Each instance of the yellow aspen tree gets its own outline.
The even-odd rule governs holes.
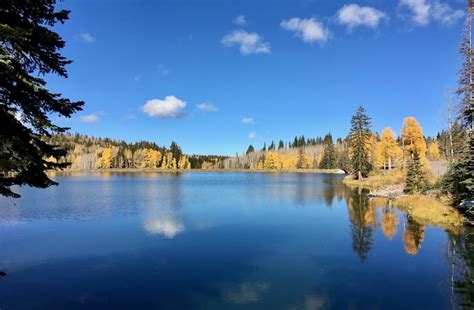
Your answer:
[[[428,148],[428,155],[431,160],[439,160],[441,156],[440,157],[440,152],[439,145],[437,141],[432,141],[434,142],[429,143]]]
[[[177,169],[177,163],[175,158],[172,158],[170,168],[174,170]]]
[[[167,156],[163,156],[163,159],[161,165],[161,169],[167,169],[168,167],[168,156],[166,155]]]
[[[264,166],[265,169],[273,170],[278,168],[278,155],[277,153],[273,151],[269,151],[266,155]]]
[[[383,166],[383,168],[391,170],[394,162],[401,154],[402,151],[397,142],[395,136],[394,132],[389,128],[385,128],[382,133],[381,137],[380,142],[377,143],[376,162],[378,166]]]
[[[261,158],[258,162],[257,167],[258,170],[263,170],[264,168],[264,162]]]
[[[98,168],[104,169],[108,169],[112,167],[113,157],[112,149],[110,148],[106,148],[102,151],[102,155],[98,162]]]
[[[402,130],[402,147],[404,151],[405,161],[409,158],[411,158],[414,151],[416,150],[420,157],[421,163],[427,163],[426,154],[427,149],[426,142],[423,136],[423,132],[421,127],[417,121],[414,117],[408,117],[404,119]]]

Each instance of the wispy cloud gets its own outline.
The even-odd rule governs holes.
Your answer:
[[[177,98],[174,96],[166,96],[163,100],[159,99],[153,99],[146,102],[142,107],[143,112],[151,117],[168,118],[175,118],[183,116],[185,114],[181,111],[186,107],[186,102]]]
[[[161,64],[159,64],[158,67],[158,71],[162,76],[166,76],[170,74],[170,70],[163,65]]]
[[[256,133],[254,132],[250,132],[248,136],[249,139],[255,139],[256,137]]]
[[[270,286],[267,282],[241,282],[239,286],[228,291],[224,293],[224,299],[230,303],[239,304],[244,304],[255,303],[259,301],[265,293],[269,290]]]
[[[251,117],[244,117],[241,121],[242,123],[247,124],[254,124],[254,119]]]
[[[237,30],[223,37],[221,43],[227,47],[238,46],[241,53],[245,55],[254,54],[268,54],[272,51],[269,43],[264,41],[263,38],[256,33],[250,33],[246,31],[242,30]]]
[[[199,111],[206,112],[217,112],[218,110],[218,109],[214,104],[206,102],[202,102],[204,103],[197,104],[196,107]]]
[[[94,123],[99,121],[100,119],[100,117],[96,114],[86,114],[88,115],[83,115],[79,116],[79,120],[82,122],[87,123]]]
[[[314,42],[324,43],[329,39],[330,33],[328,29],[320,22],[313,18],[300,19],[295,17],[288,20],[283,20],[280,24],[283,29],[294,32],[299,37],[305,42],[311,43]]]
[[[133,79],[134,81],[139,82],[142,78],[143,76],[140,74],[138,74],[134,76]]]
[[[88,32],[84,32],[86,33],[82,33],[79,35],[81,39],[84,43],[94,43],[96,40],[97,39]]]
[[[446,25],[450,25],[456,22],[464,16],[464,12],[461,10],[456,10],[447,4],[440,1],[416,0],[400,0],[400,6],[406,8],[410,13],[410,17],[414,24],[421,26],[425,26],[429,24],[431,20],[439,22]]]
[[[375,29],[384,18],[386,18],[386,14],[383,12],[374,8],[366,6],[360,6],[357,4],[349,4],[344,6],[337,12],[337,20],[339,23],[347,26],[349,30],[359,26],[363,26]]]
[[[242,26],[246,25],[247,21],[245,16],[244,15],[240,15],[236,17],[233,21],[234,24],[238,26]]]

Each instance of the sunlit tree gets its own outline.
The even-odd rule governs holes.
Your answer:
[[[402,147],[404,151],[405,159],[407,161],[412,158],[413,158],[413,154],[416,150],[422,163],[427,163],[426,155],[427,149],[426,142],[424,138],[422,128],[414,117],[406,117],[403,123],[401,135],[402,143]]]
[[[395,136],[393,132],[390,128],[385,128],[382,133],[380,140],[377,144],[376,157],[376,161],[378,165],[382,165],[384,169],[388,169],[391,170],[394,162],[396,158],[400,158],[402,154],[402,151],[397,142]]]
[[[372,168],[369,162],[371,141],[371,129],[370,131],[371,122],[364,108],[360,106],[357,111],[352,117],[351,122],[351,127],[349,135],[349,144],[350,148],[349,151],[352,173],[357,179],[361,179],[367,176]]]

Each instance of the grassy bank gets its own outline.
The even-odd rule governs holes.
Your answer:
[[[454,231],[459,230],[459,228],[463,226],[464,221],[462,216],[455,208],[445,205],[439,201],[431,197],[417,194],[418,195],[409,195],[396,198],[393,203],[395,207],[413,217],[417,222],[434,226],[442,227]]]
[[[376,190],[384,187],[396,185],[400,185],[404,184],[405,180],[405,176],[403,172],[399,170],[394,170],[394,171],[382,173],[377,173],[370,176],[361,180],[355,180],[352,176],[348,176],[344,178],[343,183],[349,186],[362,187],[371,190]]]
[[[437,199],[423,194],[409,195],[403,195],[402,190],[405,184],[405,174],[399,170],[394,171],[374,174],[362,180],[355,180],[350,176],[346,177],[343,181],[346,185],[353,187],[361,187],[369,190],[377,196],[377,193],[394,193],[394,189],[398,189],[398,193],[395,197],[391,196],[394,206],[398,209],[408,214],[417,221],[424,224],[435,226],[442,227],[451,231],[459,231],[459,229],[464,223],[462,215],[456,209]],[[433,175],[428,178],[429,182],[434,182]]]

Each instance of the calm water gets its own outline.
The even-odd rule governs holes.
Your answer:
[[[131,173],[55,177],[61,185],[45,190],[21,189],[22,198],[14,203],[6,199],[0,200],[0,269],[9,274],[0,281],[0,309],[102,309],[107,306],[113,309],[340,309],[451,309],[451,267],[447,260],[448,234],[441,229],[422,226],[381,202],[371,201],[362,193],[343,186],[340,176],[312,174],[190,173],[176,175]]]

